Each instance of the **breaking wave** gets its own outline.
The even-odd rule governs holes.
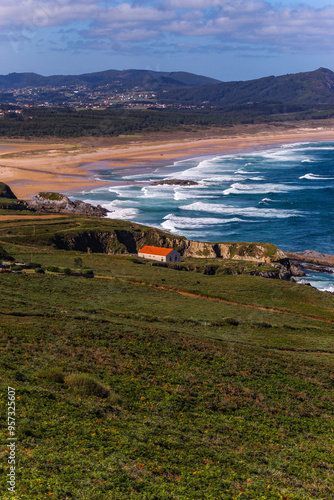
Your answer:
[[[299,190],[301,187],[294,186],[290,186],[282,184],[265,183],[261,184],[253,184],[249,185],[247,184],[235,183],[228,188],[223,191],[223,195],[236,194],[240,194],[244,193],[251,194],[279,193],[284,193],[295,190]]]
[[[232,205],[220,204],[214,204],[202,202],[194,202],[193,204],[185,205],[178,208],[185,210],[213,213],[229,215],[240,215],[246,217],[284,218],[295,217],[303,217],[303,214],[297,210],[286,210],[270,209],[251,207],[237,207]]]
[[[317,180],[334,180],[334,177],[326,177],[324,176],[311,173],[308,173],[304,175],[299,177],[299,179]]]

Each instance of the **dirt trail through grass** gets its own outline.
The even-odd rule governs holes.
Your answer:
[[[149,284],[133,280],[129,280],[122,278],[116,278],[121,281],[137,285],[173,293],[177,293],[184,296],[193,298],[202,299],[210,301],[214,301],[232,305],[244,307],[246,308],[264,311],[271,312],[279,314],[286,314],[310,320],[317,321],[329,324],[334,324],[334,321],[321,318],[320,317],[305,315],[299,313],[286,310],[259,306],[235,301],[231,301],[215,297],[210,297],[185,291],[180,289],[171,288]],[[104,276],[98,275],[100,276],[95,276],[96,278],[112,280],[116,277],[110,277]]]
[[[43,219],[49,219],[62,218],[67,217],[67,215],[51,214],[47,215],[37,215],[39,216],[33,215],[0,215],[0,222],[5,221],[19,220],[32,219],[38,220]]]

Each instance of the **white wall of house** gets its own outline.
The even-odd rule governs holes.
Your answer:
[[[174,250],[173,250],[166,256],[159,255],[155,254],[143,253],[142,252],[138,253],[138,256],[143,258],[150,259],[162,262],[179,262],[181,261],[181,257],[179,253]]]

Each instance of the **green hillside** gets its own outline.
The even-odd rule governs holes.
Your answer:
[[[213,85],[197,87],[193,89],[171,89],[160,97],[167,103],[180,103],[188,105],[198,105],[204,102],[206,104],[221,107],[250,103],[272,102],[288,104],[310,105],[323,104],[332,105],[334,102],[334,73],[330,70],[323,68],[310,72],[284,75],[276,77],[271,76],[254,80],[218,83]]]
[[[88,223],[89,219],[74,217],[24,219],[23,213],[20,220],[0,221],[0,244],[16,261],[29,266],[21,274],[11,273],[0,274],[0,325],[1,339],[0,378],[2,390],[2,442],[7,444],[10,430],[7,425],[8,387],[15,388],[16,499],[154,500],[235,499],[295,500],[332,499],[333,469],[334,299],[332,295],[295,283],[246,275],[220,274],[208,275],[202,271],[211,259],[192,259],[193,271],[161,266],[129,255],[108,255],[92,251],[64,250],[45,244],[45,237],[61,230],[61,223],[70,232],[69,224]],[[14,499],[6,483],[8,449],[4,445],[1,466],[2,499]],[[65,269],[75,271],[94,270],[94,278],[71,275]],[[215,259],[221,266],[252,265],[246,262]],[[94,224],[108,224],[95,218]]]
[[[117,84],[126,89],[131,89],[137,86],[143,88],[166,87],[189,86],[189,87],[214,83],[220,81],[212,78],[185,72],[163,72],[148,70],[140,70],[131,69],[127,70],[109,70],[91,73],[76,75],[58,75],[44,76],[34,73],[29,72],[23,73],[11,73],[7,75],[0,75],[0,89],[22,89],[28,87],[55,87],[79,85],[87,85],[94,88],[94,87]]]

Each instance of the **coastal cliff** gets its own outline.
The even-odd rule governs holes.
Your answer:
[[[179,271],[195,271],[210,275],[219,274],[250,274],[262,277],[289,281],[296,276],[304,276],[303,272],[297,269],[285,256],[283,252],[273,245],[269,244],[247,243],[214,243],[194,241],[181,237],[174,237],[157,229],[132,224],[128,229],[123,228],[110,231],[97,231],[93,230],[76,233],[59,233],[54,235],[51,242],[54,246],[60,249],[78,251],[90,253],[105,253],[111,255],[135,255],[144,245],[151,245],[172,248],[181,253],[183,263],[172,265]],[[235,261],[235,265],[228,266],[222,270],[220,262],[231,262]],[[168,264],[155,262],[150,265],[157,265],[168,266]],[[248,262],[256,265],[250,267],[244,264]]]
[[[109,212],[100,206],[96,207],[78,200],[72,201],[65,195],[52,192],[41,192],[32,199],[27,201],[25,207],[37,213],[72,214],[74,217],[49,231],[36,231],[25,234],[7,235],[7,240],[15,242],[22,237],[26,243],[30,243],[34,245],[51,245],[58,249],[78,251],[88,253],[103,253],[111,255],[135,255],[144,245],[149,245],[172,248],[180,253],[184,262],[190,259],[220,259],[240,262],[240,266],[233,269],[231,273],[238,272],[242,267],[242,261],[251,262],[259,266],[255,273],[249,269],[248,274],[254,274],[265,277],[288,280],[295,276],[304,274],[289,262],[285,254],[273,244],[265,243],[239,242],[205,242],[189,240],[158,229],[124,221],[115,220],[105,217]],[[207,274],[215,274],[215,265],[208,264]],[[6,191],[9,197],[12,194]],[[97,219],[92,221],[91,216]]]
[[[116,228],[108,230],[93,230],[71,233],[57,233],[52,239],[52,243],[59,248],[75,250],[87,252],[88,251],[111,254],[136,254],[144,245],[153,245],[174,248],[185,258],[219,258],[268,263],[285,259],[285,254],[274,245],[263,243],[214,243],[189,240],[183,237],[177,237],[157,229],[135,224],[127,223],[130,227],[120,229]]]

